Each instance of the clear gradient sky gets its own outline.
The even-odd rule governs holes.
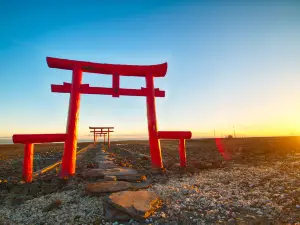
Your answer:
[[[46,56],[107,63],[130,64],[156,64],[168,61],[168,72],[166,78],[156,78],[155,86],[166,91],[166,98],[157,98],[157,108],[158,126],[160,130],[191,130],[195,137],[203,137],[212,136],[214,128],[217,135],[231,133],[234,125],[238,136],[300,135],[300,1],[283,0],[279,1],[216,1],[163,0],[75,1],[51,1],[7,1],[1,3],[0,26],[0,137],[10,137],[15,133],[57,133],[65,131],[69,94],[50,93],[50,85],[71,81],[71,72],[47,68]],[[88,126],[115,126],[116,137],[143,136],[147,134],[145,97],[119,97],[82,95],[81,103],[79,136],[83,138],[89,134]],[[84,73],[84,82],[96,86],[111,86],[111,76]],[[122,78],[120,86],[138,88],[145,85],[142,78]]]

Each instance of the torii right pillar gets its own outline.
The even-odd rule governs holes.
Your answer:
[[[157,122],[156,117],[155,93],[154,86],[154,78],[151,74],[147,74],[145,78],[146,82],[146,86],[147,94],[146,98],[148,126],[149,140],[151,159],[152,157],[152,167],[157,168],[163,168],[160,143],[158,136]]]

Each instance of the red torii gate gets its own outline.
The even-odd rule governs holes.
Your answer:
[[[95,140],[94,145],[97,141],[97,136],[102,137],[103,135],[104,141],[104,145],[105,143],[105,138],[107,134],[108,133],[95,133]]]
[[[14,143],[18,143],[25,144],[24,151],[24,155],[22,173],[22,177],[25,182],[32,182],[33,166],[34,148],[34,144],[37,143],[61,142],[64,142],[66,138],[66,134],[16,134],[12,136],[13,142]]]
[[[104,141],[104,145],[106,141],[105,142],[106,139],[105,138],[107,134],[108,133],[96,133],[96,142],[97,140],[97,136],[102,137],[103,136],[104,140],[103,138]]]
[[[185,139],[190,139],[193,134],[189,131],[158,131],[157,127],[155,103],[155,97],[165,97],[165,92],[154,87],[154,77],[165,77],[167,70],[167,63],[155,65],[144,65],[146,66],[133,65],[104,64],[47,57],[46,60],[49,67],[52,68],[72,70],[72,82],[68,83],[64,82],[63,85],[51,85],[51,91],[61,93],[70,93],[68,116],[67,125],[65,134],[21,134],[13,135],[13,139],[14,143],[21,143],[25,144],[25,154],[23,166],[27,169],[25,180],[30,181],[27,174],[30,174],[29,167],[32,163],[33,147],[34,143],[60,142],[64,141],[65,143],[60,176],[63,178],[69,175],[73,175],[75,172],[79,112],[80,104],[80,94],[95,94],[112,95],[112,97],[118,97],[122,95],[131,96],[146,96],[150,153],[153,168],[163,168],[162,162],[161,151],[159,139],[179,139],[180,164],[183,168],[186,164],[185,149]],[[112,75],[112,88],[100,87],[90,87],[89,84],[82,84],[82,72],[105,74]],[[144,77],[146,82],[146,88],[134,89],[120,88],[120,76],[131,76]]]
[[[96,63],[48,57],[46,57],[47,63],[50,68],[55,68],[59,69],[72,70],[72,83],[68,83],[64,82],[63,85],[51,85],[51,91],[61,93],[70,93],[69,109],[67,127],[67,135],[65,143],[65,148],[62,163],[62,167],[61,176],[65,176],[76,173],[75,172],[77,137],[78,123],[80,103],[80,94],[93,94],[112,95],[112,97],[119,97],[120,95],[135,96],[145,96],[147,104],[148,129],[150,150],[152,165],[155,168],[163,168],[159,138],[176,139],[180,140],[179,148],[182,161],[181,165],[185,167],[185,139],[190,139],[192,135],[190,131],[168,131],[158,132],[157,127],[155,101],[155,97],[165,97],[165,92],[154,87],[154,77],[165,77],[167,70],[167,63],[155,65],[139,66],[141,65],[128,65],[108,64]],[[112,88],[100,87],[90,87],[89,84],[82,84],[82,72],[94,73],[112,75]],[[146,88],[136,89],[132,89],[120,88],[120,76],[131,76],[144,77],[146,82]]]
[[[99,137],[102,137],[103,135],[104,139],[104,145],[105,143],[105,138],[107,134],[108,133],[102,132],[100,133],[95,133],[95,144],[97,140],[97,136],[99,135]]]
[[[114,131],[110,129],[114,129],[114,127],[89,127],[89,129],[93,129],[89,132],[92,133],[94,133],[94,143],[95,141],[95,134],[97,133],[101,133],[106,132],[108,137],[108,148],[110,148],[110,132],[114,132]],[[104,145],[105,143],[105,134],[104,136]],[[99,129],[101,130],[98,130]]]

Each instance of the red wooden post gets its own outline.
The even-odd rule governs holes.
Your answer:
[[[186,150],[185,143],[185,139],[179,139],[179,147],[180,163],[180,167],[186,167]]]
[[[106,137],[105,139],[106,135],[107,134],[103,134],[104,138],[104,146],[106,142]]]
[[[79,112],[80,106],[80,86],[82,82],[82,70],[78,67],[73,68],[72,80],[72,84],[69,103],[69,107],[67,127],[67,136],[65,144],[63,157],[62,162],[61,175],[60,173],[61,179],[69,175],[74,175],[75,171],[77,143],[78,127]]]
[[[154,83],[154,78],[151,74],[147,74],[145,78],[146,82],[147,96],[146,95],[147,109],[148,128],[149,138],[150,152],[152,163],[152,167],[157,168],[161,168],[163,167],[162,160],[160,144],[160,142],[158,138],[157,130],[156,111],[155,104]]]
[[[110,136],[109,138],[110,132],[108,130],[108,150],[110,147]]]
[[[34,144],[30,143],[26,143],[28,144],[25,144],[24,151],[23,168],[23,172],[22,176],[24,181],[27,183],[32,182],[33,164],[33,152]]]
[[[94,131],[94,145],[96,142],[96,135]]]
[[[115,73],[114,73],[112,77],[113,78],[112,80],[112,84],[113,92],[112,97],[117,97],[121,96],[119,94],[120,78],[120,75]]]

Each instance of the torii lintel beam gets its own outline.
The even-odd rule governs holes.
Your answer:
[[[95,130],[90,130],[91,133],[96,132],[115,132],[112,130],[107,130],[97,129],[93,129]]]
[[[89,129],[114,129],[114,127],[89,127]]]
[[[107,75],[117,74],[123,76],[129,76],[146,77],[149,73],[154,77],[162,77],[166,76],[168,64],[166,63],[159,64],[153,65],[132,65],[110,64],[96,63],[92,62],[82,61],[63,59],[59,58],[47,57],[46,59],[47,63],[50,68],[55,68],[59,69],[72,70],[76,68],[80,69],[83,72],[103,74],[109,74]]]
[[[90,131],[90,133],[99,134],[108,134],[108,131],[103,131],[97,130],[99,131]],[[113,132],[114,131],[110,131],[109,133]]]
[[[127,96],[147,96],[148,93],[147,88],[142,87],[141,89],[118,88],[117,91],[113,88],[103,87],[92,87],[88,85],[90,84],[81,84],[79,88],[81,94],[94,94],[111,95],[115,97],[119,97],[120,95]],[[51,92],[58,93],[71,93],[71,83],[64,82],[63,85],[52,84],[51,87]],[[154,96],[157,97],[165,97],[165,91],[158,89],[160,88],[155,88],[154,91]]]

